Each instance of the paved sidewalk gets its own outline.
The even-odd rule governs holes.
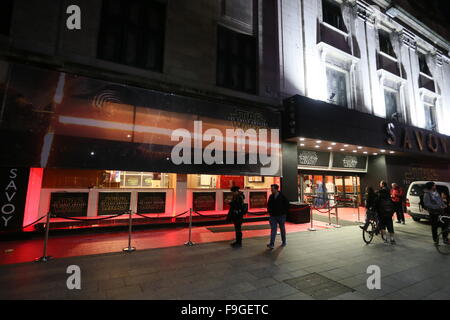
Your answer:
[[[191,247],[177,247],[142,250],[129,254],[119,253],[56,259],[46,263],[29,263],[0,266],[0,299],[244,299],[434,299],[450,299],[450,256],[441,256],[432,245],[430,227],[427,223],[416,223],[408,220],[406,225],[395,225],[397,233],[397,246],[386,245],[378,238],[369,246],[363,243],[360,230],[356,225],[313,232],[301,232],[288,234],[288,247],[277,247],[272,251],[266,250],[267,237],[244,239],[244,248],[232,249],[227,242],[204,243]],[[66,286],[66,268],[74,264],[81,267],[81,290],[68,290]],[[366,270],[369,265],[378,265],[381,269],[381,290],[368,290],[366,284],[367,277]]]

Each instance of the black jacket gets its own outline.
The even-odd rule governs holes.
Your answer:
[[[268,205],[267,205],[270,216],[279,216],[287,214],[289,209],[289,202],[285,196],[281,193],[279,192],[277,197],[275,198],[273,194],[271,194],[268,201]]]
[[[377,200],[377,196],[375,192],[371,193],[366,193],[366,197],[365,204],[366,209],[372,210],[376,210]]]
[[[238,196],[232,199],[231,203],[230,201],[230,206],[228,214],[227,219],[232,220],[241,219],[243,216],[244,199],[245,197],[244,195],[241,191]]]
[[[392,216],[392,215],[394,211],[394,205],[391,199],[390,192],[390,190],[386,188],[381,188],[377,193],[377,199],[376,204],[377,210],[380,216]]]

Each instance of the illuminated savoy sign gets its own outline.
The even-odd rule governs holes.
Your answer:
[[[386,138],[386,143],[392,146],[398,146],[402,148],[410,150],[416,147],[421,153],[427,150],[433,153],[439,152],[444,154],[448,154],[447,138],[441,135],[435,134],[431,132],[425,132],[419,129],[415,129],[403,127],[400,137],[397,133],[394,123],[388,123],[385,128]]]

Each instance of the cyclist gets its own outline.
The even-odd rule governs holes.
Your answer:
[[[441,223],[439,219],[441,215],[446,215],[447,206],[442,200],[437,190],[434,182],[429,182],[425,184],[425,188],[423,198],[424,206],[428,211],[430,216],[430,220],[432,229],[432,235],[435,245],[438,245],[438,227],[441,226],[442,230],[446,230],[448,223],[448,219],[442,219],[444,223]],[[448,232],[443,232],[443,242],[449,245]]]
[[[366,230],[370,223],[370,220],[376,220],[378,219],[377,215],[376,206],[377,196],[373,188],[369,186],[367,186],[365,192],[365,200],[366,216],[366,220],[364,226],[360,226],[361,229]]]
[[[385,181],[380,181],[380,190],[376,193],[378,193],[377,198],[377,206],[376,204],[379,220],[381,234],[385,236],[385,243],[388,243],[387,237],[385,234],[386,227],[390,236],[390,243],[393,245],[397,244],[394,238],[394,230],[393,223],[392,219],[394,211],[394,205],[391,199],[390,190],[389,190]]]

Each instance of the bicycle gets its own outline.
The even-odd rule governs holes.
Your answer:
[[[380,229],[378,220],[374,218],[369,218],[369,223],[366,229],[363,229],[363,234],[362,234],[364,242],[367,244],[371,243],[375,235],[377,235],[381,234],[381,238],[385,241],[386,237],[384,233],[380,232]]]
[[[450,232],[450,225],[449,226],[448,224],[446,228],[442,228],[441,231],[438,235],[437,241],[436,244],[436,248],[438,252],[444,255],[446,255],[450,254],[450,244],[443,241],[443,233],[445,233],[445,231],[448,235]],[[439,216],[439,220],[441,223],[445,225],[444,219],[446,219],[450,220],[450,216],[446,216],[443,215]]]

